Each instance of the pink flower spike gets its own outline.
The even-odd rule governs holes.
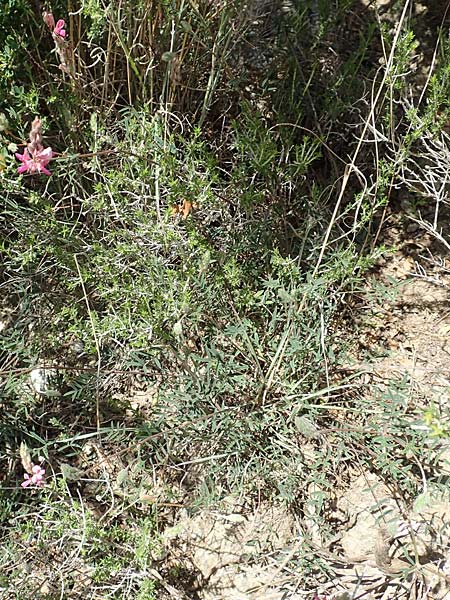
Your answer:
[[[51,173],[46,167],[53,156],[53,152],[50,147],[30,153],[26,147],[23,154],[16,153],[15,155],[17,159],[23,163],[17,170],[18,173],[27,173],[32,174],[39,173],[43,173],[49,176]]]
[[[57,21],[57,22],[53,32],[56,35],[64,38],[66,35],[66,30],[64,29],[65,25],[65,21],[61,19]]]

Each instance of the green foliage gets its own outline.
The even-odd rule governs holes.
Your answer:
[[[234,491],[274,498],[303,511],[313,510],[325,540],[333,534],[323,515],[335,484],[348,464],[375,470],[412,502],[421,482],[411,462],[448,434],[445,418],[432,409],[423,415],[411,415],[406,385],[391,386],[374,399],[346,393],[360,385],[339,370],[353,339],[339,333],[347,308],[360,301],[366,273],[385,249],[372,249],[373,234],[384,215],[398,175],[426,135],[437,136],[449,118],[449,45],[442,40],[436,68],[419,105],[407,104],[409,68],[417,50],[417,36],[407,27],[394,48],[394,62],[374,107],[380,64],[372,59],[380,35],[389,52],[393,35],[368,19],[360,19],[361,29],[348,45],[344,29],[351,1],[293,3],[268,18],[242,2],[113,2],[53,3],[55,17],[67,20],[72,70],[61,70],[50,32],[26,0],[9,0],[0,6],[0,244],[2,304],[1,401],[2,469],[13,494],[0,500],[6,548],[3,560],[15,582],[24,581],[22,546],[32,542],[39,563],[51,560],[48,548],[55,548],[63,584],[74,590],[75,578],[62,567],[79,558],[96,590],[108,589],[108,597],[154,600],[159,592],[150,570],[161,549],[155,515],[144,502],[156,480],[170,480],[165,489],[171,507],[176,496],[173,472],[189,485],[189,505],[202,507]],[[14,152],[22,150],[35,114],[42,117],[45,144],[53,147],[52,176],[18,176]],[[126,456],[127,464],[114,476],[84,477],[86,439],[102,442],[113,456]],[[46,461],[48,486],[38,492],[19,489],[23,474],[17,456],[22,441]],[[296,562],[307,576],[329,570],[313,552],[305,552]],[[50,390],[37,390],[30,375],[37,368],[50,372]],[[340,417],[345,412],[354,420],[348,428]],[[413,429],[411,419],[417,417],[426,427]],[[374,295],[389,294],[379,283]],[[346,171],[356,149],[353,172]]]
[[[152,600],[157,597],[155,582],[148,572],[152,557],[159,544],[154,521],[148,517],[137,517],[130,526],[120,522],[116,524],[101,524],[94,516],[91,510],[80,502],[70,497],[62,484],[57,490],[57,499],[51,491],[43,494],[40,505],[36,505],[36,511],[25,520],[21,520],[13,535],[24,544],[32,545],[36,554],[40,556],[42,563],[40,572],[32,583],[28,581],[26,593],[28,598],[37,593],[46,579],[46,589],[56,589],[62,576],[65,581],[66,593],[78,593],[82,591],[84,595],[96,589],[105,591],[106,586],[111,586],[111,590],[118,589],[125,584],[129,593],[146,600]],[[20,580],[24,567],[18,560],[12,538],[5,538],[4,557],[7,553],[9,563],[17,562],[14,574],[10,581]],[[65,564],[71,564],[73,568],[65,573]]]

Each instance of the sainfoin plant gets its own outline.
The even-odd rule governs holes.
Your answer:
[[[42,141],[42,124],[40,119],[37,116],[32,123],[32,127],[29,135],[30,141],[24,150],[23,154],[17,153],[15,155],[18,160],[22,162],[22,164],[17,170],[18,173],[30,173],[28,174],[42,173],[49,176],[52,173],[46,168],[53,156],[53,153],[50,147],[44,148]]]
[[[44,174],[50,176],[51,174],[47,167],[48,164],[54,155],[50,147],[44,147],[42,141],[42,123],[39,117],[34,118],[29,136],[30,140],[22,154],[16,152],[15,156],[22,164],[16,171],[21,174],[27,173],[30,174]],[[68,45],[65,39],[66,37],[65,21],[60,19],[55,23],[52,13],[44,12],[43,17],[44,22],[52,32],[55,47],[60,59],[60,68],[67,73],[70,70],[67,63]]]
[[[43,17],[44,22],[52,33],[52,37],[54,42],[56,52],[59,58],[60,63],[59,68],[66,73],[73,76],[73,71],[71,67],[71,48],[66,38],[67,34],[65,20],[59,19],[56,23],[52,13],[44,12]]]

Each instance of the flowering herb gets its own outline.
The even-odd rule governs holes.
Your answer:
[[[23,154],[17,153],[15,155],[18,160],[22,162],[22,164],[17,170],[18,173],[40,174],[51,175],[51,172],[46,168],[53,156],[53,153],[50,147],[44,148],[42,141],[42,127],[40,119],[37,116],[33,121],[30,133],[30,141],[24,150]]]
[[[73,71],[71,57],[71,48],[69,43],[66,39],[67,32],[65,28],[66,24],[64,19],[59,19],[56,23],[52,13],[44,12],[43,15],[43,20],[52,33],[52,37],[54,42],[56,51],[60,62],[60,69],[70,75],[73,75]]]

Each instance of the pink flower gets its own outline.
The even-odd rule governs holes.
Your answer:
[[[26,147],[23,154],[16,153],[15,155],[17,159],[23,163],[17,170],[18,173],[28,173],[32,174],[36,173],[43,173],[47,175],[51,175],[51,172],[46,167],[49,162],[53,157],[53,153],[50,147],[43,149],[43,148],[30,152]]]
[[[58,20],[54,29],[53,34],[64,38],[66,35],[66,30],[64,29],[65,25],[65,21],[61,19],[59,20]]]
[[[42,487],[44,484],[44,480],[45,470],[38,465],[32,465],[32,474],[31,476],[27,473],[24,474],[24,480],[21,484],[21,487],[27,487],[31,485],[35,485],[38,487]]]

